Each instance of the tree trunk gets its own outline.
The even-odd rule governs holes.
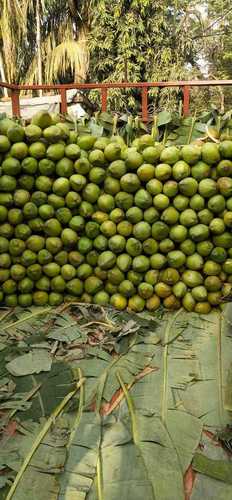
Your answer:
[[[42,85],[43,81],[42,74],[42,62],[41,43],[41,33],[40,14],[40,0],[36,0],[36,41],[37,45],[38,63],[38,84],[41,85]],[[39,90],[39,96],[42,96],[42,90]]]
[[[4,65],[2,52],[0,49],[0,79],[2,82],[6,82],[6,79]],[[6,96],[7,98],[8,94],[7,88],[3,88],[3,92],[5,98]]]

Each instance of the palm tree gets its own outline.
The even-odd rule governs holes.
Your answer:
[[[87,44],[90,14],[90,6],[91,2],[71,0],[0,0],[1,13],[0,18],[0,80],[19,83],[50,83],[69,79],[80,82],[85,81],[89,66],[89,56]]]
[[[33,31],[28,31],[28,41],[32,51],[31,58],[31,62],[25,73],[24,81],[28,83],[50,83],[65,79],[69,76],[76,81],[85,81],[89,64],[89,58],[87,44],[87,30],[86,25],[77,9],[74,1],[70,0],[68,3],[64,0],[51,0],[47,1],[37,0],[31,0],[27,13],[29,20],[28,25],[31,26],[32,16],[33,12],[36,20],[36,25]],[[24,0],[29,2],[30,0]]]
[[[12,82],[17,81],[18,77],[19,57],[19,51],[18,49],[24,36],[26,31],[25,12],[25,0],[2,0],[0,3],[1,12],[0,17],[0,54],[1,78]]]
[[[27,27],[27,40],[29,47],[31,42],[35,37],[35,43],[33,43],[35,54],[34,56],[36,61],[37,72],[36,79],[36,83],[41,85],[43,82],[43,65],[42,61],[41,38],[41,31],[43,20],[43,15],[45,11],[45,5],[44,0],[23,0],[24,12],[25,12]],[[39,95],[42,95],[42,91],[43,90],[39,91]],[[25,50],[25,57],[27,53],[27,50]],[[30,35],[32,30],[32,36]]]

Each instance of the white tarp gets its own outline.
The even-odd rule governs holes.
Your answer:
[[[24,97],[20,99],[20,114],[23,119],[30,119],[36,112],[44,110],[51,112],[60,113],[60,108],[61,98],[60,93],[56,95],[50,96],[34,97],[30,98]],[[77,92],[75,89],[67,90],[67,95],[68,111],[73,117],[78,118],[82,117],[86,114],[82,106],[78,103],[72,103],[72,101],[75,96]],[[12,118],[12,107],[11,100],[7,101],[0,101],[0,113],[5,113]]]

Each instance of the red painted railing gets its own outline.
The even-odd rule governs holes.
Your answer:
[[[66,92],[68,89],[87,90],[95,89],[101,91],[101,107],[102,111],[107,111],[107,104],[108,90],[114,88],[114,89],[137,88],[141,89],[141,98],[142,112],[141,114],[143,122],[147,122],[149,117],[148,114],[148,91],[152,88],[172,88],[177,87],[183,89],[183,113],[185,117],[189,114],[190,104],[190,91],[192,87],[227,86],[232,84],[232,80],[193,80],[191,81],[178,81],[156,82],[151,82],[131,83],[127,82],[115,83],[93,83],[81,84],[77,83],[69,84],[39,85],[23,85],[9,84],[4,82],[0,82],[0,87],[4,87],[11,90],[12,112],[14,117],[20,117],[20,91],[23,90],[55,90],[59,91],[61,98],[61,113],[67,113],[67,103]]]

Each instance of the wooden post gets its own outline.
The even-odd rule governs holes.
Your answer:
[[[183,113],[186,118],[189,114],[190,98],[190,86],[185,85],[183,88],[184,97],[183,102]]]
[[[101,110],[102,112],[106,112],[107,110],[107,88],[102,88],[101,91]]]
[[[61,114],[66,114],[67,112],[67,101],[66,88],[62,88],[60,91],[61,99]]]
[[[148,120],[148,89],[147,87],[143,87],[142,90],[142,120],[143,122],[147,122]]]
[[[19,99],[20,91],[17,89],[12,89],[11,92],[12,109],[12,113],[13,117],[20,117],[20,103]]]

